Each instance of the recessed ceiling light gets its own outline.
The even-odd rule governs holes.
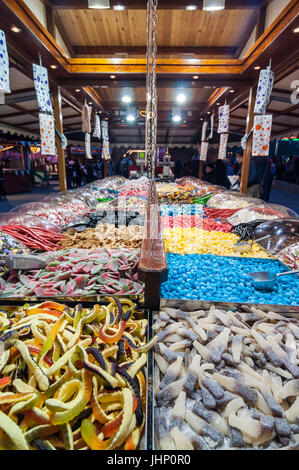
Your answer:
[[[131,103],[132,99],[131,96],[127,95],[123,95],[122,97],[122,101],[125,103]]]
[[[129,113],[126,117],[127,121],[130,122],[134,122],[135,120],[135,115],[133,113]]]
[[[221,10],[225,8],[225,0],[203,0],[203,10],[210,11],[216,11]]]
[[[49,68],[53,69],[57,69],[58,66],[53,64],[49,66],[51,67]]]
[[[109,9],[110,7],[110,0],[88,0],[88,8],[97,9]]]
[[[91,105],[94,103],[91,101],[89,101],[88,104]]]
[[[117,77],[114,75],[110,75],[111,80],[112,79],[115,79]]]
[[[222,104],[219,102],[216,103],[218,107],[219,106]]]
[[[12,26],[11,27],[11,31],[15,33],[20,33],[22,31],[21,28],[18,27],[14,25]]]
[[[230,93],[234,93],[236,91],[232,89],[231,88]]]
[[[113,6],[114,11],[115,10],[120,10],[118,11],[125,10],[125,6],[123,5],[117,5]]]
[[[200,118],[201,122],[203,119],[204,118]]]
[[[293,29],[293,33],[297,34],[298,32],[299,34],[299,26]]]
[[[186,8],[186,10],[192,11],[197,9],[197,6],[195,5],[187,5]]]
[[[210,110],[209,112],[208,110],[207,114],[211,114]]]
[[[184,103],[186,100],[186,95],[182,92],[180,92],[176,97],[176,101],[179,103]]]
[[[255,65],[254,70],[260,70],[261,67],[260,66],[256,66]]]
[[[172,118],[173,122],[176,122],[177,123],[181,121],[181,115],[179,114],[174,114]]]
[[[193,78],[194,80],[195,78],[195,80],[199,78],[199,76],[198,75],[194,75]]]
[[[80,92],[80,89],[75,89],[75,92]]]

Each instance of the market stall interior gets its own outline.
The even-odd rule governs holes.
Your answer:
[[[298,128],[297,101],[299,1],[196,1],[193,6],[184,1],[124,1],[1,0],[0,37],[0,126],[4,134],[3,155],[23,178],[30,167],[30,154],[40,150],[38,159],[52,157],[53,170],[59,177],[60,192],[46,196],[43,200],[21,204],[0,215],[0,348],[0,449],[45,450],[126,450],[299,449],[299,214],[280,204],[270,204],[261,198],[261,182],[250,182],[253,161],[263,174],[269,159],[271,137],[294,133]],[[93,161],[93,144],[101,153],[104,177],[67,191],[66,150],[71,141],[78,150],[84,141],[84,159]],[[197,175],[177,177],[169,144],[189,144],[198,143]],[[233,189],[202,178],[211,169],[221,173],[231,143],[238,143],[239,176]],[[128,145],[134,141],[137,150],[127,149],[126,157],[134,159],[128,177],[107,174],[114,145]],[[14,161],[5,153],[17,148],[17,134],[24,140]],[[268,272],[272,283],[258,284],[256,272]]]

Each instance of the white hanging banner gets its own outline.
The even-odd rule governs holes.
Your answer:
[[[93,137],[95,137],[99,139],[101,138],[101,130],[100,119],[98,115],[96,114],[95,113],[95,117],[94,128]]]
[[[41,147],[41,155],[49,155],[54,156],[56,155],[55,138],[55,134],[54,117],[50,115],[40,113],[39,116],[40,131]]]
[[[92,107],[89,106],[85,103],[82,109],[82,114],[81,112],[82,118],[82,132],[85,133],[91,133],[91,115]]]
[[[256,97],[255,104],[254,113],[259,114],[265,114],[266,112],[267,106],[270,100],[272,90],[274,82],[274,75],[269,66],[267,69],[263,69],[260,73],[259,80]]]
[[[227,148],[228,138],[228,134],[221,134],[220,137],[219,150],[218,155],[218,159],[222,159],[222,160],[226,159]]]
[[[105,160],[110,160],[111,158],[109,147],[109,143],[108,141],[104,141],[103,143],[102,154],[102,159]]]
[[[252,152],[252,156],[268,156],[269,154],[270,143],[272,122],[272,115],[258,115],[254,117],[253,137]]]
[[[49,114],[53,114],[53,110],[51,101],[49,88],[48,73],[46,68],[36,64],[33,64],[33,71],[34,85],[36,93],[39,110]]]
[[[230,106],[228,105],[223,105],[218,108],[218,133],[220,134],[229,132],[229,120]]]
[[[7,50],[5,33],[1,30],[0,31],[0,92],[9,93],[11,92],[10,88],[9,77],[9,60]]]
[[[213,135],[214,119],[214,111],[213,114],[211,116],[210,125],[211,127],[210,132],[207,138],[207,140],[208,140],[212,139]]]
[[[102,120],[102,137],[104,142],[109,142],[108,124],[108,121],[106,120]]]
[[[209,145],[208,142],[203,142],[205,141],[201,142],[200,155],[200,160],[202,161],[206,161],[207,158],[208,146]]]
[[[91,150],[91,144],[90,135],[91,134],[87,133],[85,135],[85,148],[86,158],[88,159],[92,159]]]
[[[206,121],[204,121],[202,128],[201,142],[205,142],[206,140],[206,134],[208,122]]]

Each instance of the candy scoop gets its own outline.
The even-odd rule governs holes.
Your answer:
[[[15,255],[0,256],[0,264],[5,264],[9,269],[22,270],[34,270],[43,268],[47,265],[42,259],[35,256],[29,255],[17,254],[13,254]]]
[[[254,287],[259,290],[273,290],[277,278],[284,275],[287,275],[299,273],[299,269],[291,271],[287,271],[280,273],[276,274],[271,272],[265,271],[247,273],[247,275],[253,278],[254,280]]]
[[[244,241],[236,243],[233,246],[234,251],[249,252],[252,248],[252,246],[253,244],[265,239],[269,237],[270,237],[270,235],[266,235],[266,236],[259,238],[255,240],[249,241]]]

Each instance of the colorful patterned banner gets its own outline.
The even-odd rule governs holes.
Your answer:
[[[103,142],[102,155],[102,159],[105,160],[110,160],[111,158],[109,147],[109,142],[105,141]]]
[[[91,142],[90,135],[91,134],[87,133],[85,135],[85,148],[86,158],[91,159],[92,159],[91,150]]]
[[[229,132],[229,120],[230,106],[228,105],[223,105],[218,108],[218,133],[220,134]]]
[[[252,150],[252,156],[268,156],[269,154],[270,143],[272,122],[272,115],[257,115],[254,119],[253,139]]]
[[[9,93],[11,92],[10,88],[9,77],[9,62],[7,50],[5,33],[1,30],[0,31],[0,92]]]
[[[102,123],[102,137],[104,142],[109,142],[108,124],[108,121],[107,120],[103,120]]]
[[[34,83],[37,99],[39,110],[53,115],[53,110],[51,102],[50,93],[49,88],[48,73],[46,68],[38,65],[33,63],[33,73]]]
[[[209,145],[208,142],[201,142],[200,155],[200,160],[202,161],[206,161],[207,158],[208,146]]]
[[[208,122],[206,121],[204,121],[202,128],[201,142],[205,142],[206,140],[206,134]]]
[[[210,132],[207,138],[207,140],[208,140],[212,139],[213,135],[214,121],[214,111],[213,114],[211,116],[210,125],[211,127]]]
[[[257,91],[255,104],[254,113],[261,114],[265,114],[270,99],[274,81],[274,73],[268,68],[260,71],[259,81]]]
[[[221,134],[220,136],[219,151],[218,155],[218,159],[222,159],[222,160],[226,159],[227,148],[228,138],[228,134]]]
[[[91,133],[91,115],[92,107],[89,106],[85,103],[82,109],[82,132],[85,133]]]
[[[93,137],[95,137],[99,139],[101,138],[101,130],[100,119],[98,115],[96,113],[95,115],[95,119],[94,128]]]
[[[55,138],[55,134],[54,117],[50,115],[43,114],[39,114],[40,131],[41,145],[41,155],[56,155]]]

